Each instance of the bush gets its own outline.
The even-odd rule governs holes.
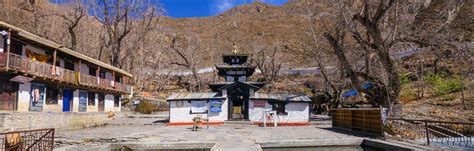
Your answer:
[[[456,76],[452,77],[447,77],[436,83],[435,85],[434,94],[438,96],[460,91],[463,89],[462,85],[461,81],[462,82],[461,78],[460,78]]]
[[[461,91],[462,89],[462,81],[460,77],[458,76],[448,76],[444,74],[434,74],[430,72],[424,76],[424,80],[428,83],[434,85],[434,94],[437,96],[443,95],[455,92]]]
[[[408,103],[417,99],[417,95],[416,90],[411,87],[406,87],[401,90],[399,98],[400,102],[404,103]]]
[[[155,108],[155,105],[151,103],[152,102],[146,100],[142,100],[142,102],[141,100],[139,104],[135,109],[135,111],[140,113],[147,114],[151,114]]]
[[[410,78],[410,75],[407,73],[403,73],[405,74],[400,74],[399,79],[400,79],[400,83],[401,87],[403,87],[412,82]]]
[[[443,81],[443,79],[447,76],[440,74],[435,74],[431,72],[429,72],[424,76],[424,80],[429,83],[432,84],[436,84]]]

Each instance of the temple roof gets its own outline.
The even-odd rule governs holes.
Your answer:
[[[224,86],[227,86],[236,82],[220,82],[218,83],[213,83],[209,84],[210,89],[215,92],[217,92],[221,91]],[[243,83],[249,85],[255,89],[255,91],[257,91],[265,85],[265,83],[263,82],[245,82]],[[242,83],[241,81],[240,83]]]
[[[227,75],[226,71],[248,71],[244,74],[247,76],[251,76],[255,72],[256,66],[250,66],[240,65],[236,66],[226,65],[217,65],[216,68],[218,71],[218,75],[221,76],[225,76]]]
[[[219,93],[173,93],[173,94],[165,99],[168,101],[186,100],[201,100],[218,99],[225,99],[224,97],[218,96],[216,95]]]

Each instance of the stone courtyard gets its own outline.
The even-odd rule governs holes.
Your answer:
[[[330,142],[337,141],[340,145],[344,141],[362,141],[364,137],[350,135],[331,129],[328,123],[314,123],[308,126],[284,127],[260,127],[253,125],[235,123],[216,126],[211,125],[208,130],[205,126],[199,131],[191,131],[191,126],[166,126],[167,113],[152,115],[129,115],[126,113],[121,113],[106,126],[90,128],[70,130],[66,129],[58,129],[55,138],[57,150],[86,150],[110,143],[133,143],[156,144],[189,143],[213,143],[218,148],[241,150],[258,150],[259,146],[256,144],[266,143],[299,141],[302,142],[309,141],[326,140]]]

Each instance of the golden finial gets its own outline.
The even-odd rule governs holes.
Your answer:
[[[232,52],[234,53],[238,53],[239,51],[239,50],[236,44],[235,45],[234,43]]]

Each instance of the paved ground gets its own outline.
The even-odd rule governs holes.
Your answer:
[[[232,148],[236,150],[256,150],[256,143],[289,141],[312,140],[336,140],[361,139],[361,137],[354,136],[346,134],[316,125],[293,127],[276,127],[266,128],[250,125],[234,124],[230,124],[218,126],[212,126],[208,129],[204,129],[196,132],[191,131],[191,126],[166,126],[164,122],[165,117],[159,116],[127,116],[115,119],[109,126],[70,131],[58,130],[56,139],[57,149],[66,149],[77,150],[84,149],[109,143],[126,142],[155,143],[216,143],[218,148]]]

